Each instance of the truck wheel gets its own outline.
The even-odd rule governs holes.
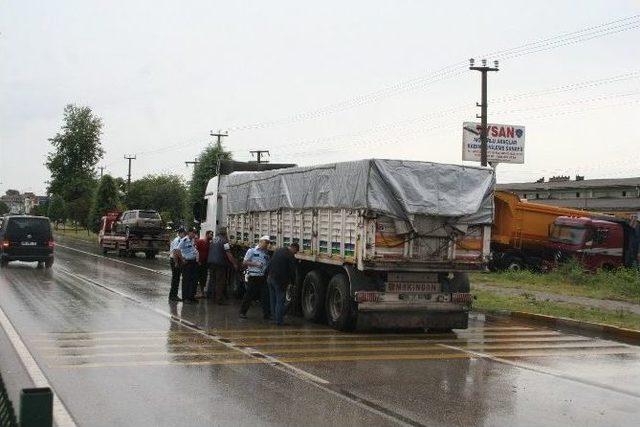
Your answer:
[[[44,265],[46,269],[50,269],[53,266],[54,262],[54,258],[47,258],[49,259],[45,260]]]
[[[470,293],[470,284],[469,277],[467,273],[455,273],[451,281],[450,288],[452,292],[465,293]]]
[[[351,331],[355,329],[357,318],[357,310],[355,303],[351,297],[349,282],[347,277],[342,274],[336,274],[331,279],[328,284],[326,300],[325,304],[327,321],[328,325],[333,328],[342,331]]]
[[[156,255],[156,252],[154,251],[146,251],[145,254],[146,259],[155,259]]]
[[[514,257],[510,257],[505,261],[505,266],[506,270],[511,271],[519,271],[523,270],[523,262],[520,258]]]
[[[104,247],[102,249],[102,253],[103,255],[107,255],[108,251],[108,248]]]
[[[317,322],[323,320],[324,312],[324,306],[326,290],[326,278],[318,269],[308,272],[304,279],[302,289],[301,302],[303,315],[305,319]]]
[[[0,267],[7,267],[9,262],[6,258],[2,258],[1,260],[0,258]]]

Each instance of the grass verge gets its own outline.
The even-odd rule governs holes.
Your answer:
[[[513,296],[505,296],[481,289],[472,289],[472,293],[478,298],[474,301],[473,308],[479,310],[499,310],[520,311],[557,317],[563,317],[583,321],[611,325],[640,330],[640,316],[625,310],[619,310],[613,311],[567,303],[546,301],[537,299],[531,295]]]
[[[66,229],[62,229],[54,230],[54,238],[60,236],[66,238],[75,239],[95,243],[98,241],[98,235],[92,232],[85,229],[78,229],[77,231],[74,229],[68,228]]]
[[[471,275],[471,283],[482,283],[526,290],[534,290],[564,295],[582,296],[600,299],[609,299],[640,304],[640,269],[622,268],[610,271],[600,271],[593,273],[584,270],[578,263],[570,262],[560,266],[555,270],[549,273],[537,273],[529,271],[510,271],[486,273],[475,273]]]

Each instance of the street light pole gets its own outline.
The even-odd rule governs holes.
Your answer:
[[[480,116],[476,115],[476,117],[481,119],[480,139],[481,141],[481,166],[487,166],[487,141],[488,137],[487,120],[487,109],[488,105],[487,98],[487,72],[494,71],[499,71],[498,65],[498,61],[494,61],[494,67],[487,67],[487,59],[482,59],[482,66],[474,66],[475,59],[471,58],[470,61],[470,70],[480,71],[481,75],[481,104],[477,104],[475,105],[481,108],[481,112]]]

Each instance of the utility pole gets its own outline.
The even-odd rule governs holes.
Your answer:
[[[228,132],[225,131],[223,134],[219,129],[217,133],[215,133],[212,131],[210,131],[210,135],[213,136],[217,137],[217,146],[220,151],[222,147],[221,145],[222,139],[224,137],[228,137]]]
[[[131,180],[131,162],[136,159],[136,155],[130,156],[132,155],[125,155],[124,158],[128,160],[128,166],[127,185],[127,195],[129,192]]]
[[[474,66],[475,58],[470,58],[470,70],[473,70],[481,72],[481,104],[476,103],[476,107],[481,107],[481,114],[475,117],[481,119],[480,139],[481,141],[481,166],[487,166],[487,136],[488,132],[487,125],[487,72],[493,71],[495,72],[499,71],[498,66],[498,60],[494,61],[494,67],[487,67],[487,59],[482,59],[482,66]]]
[[[194,161],[185,161],[186,168],[187,167],[190,165],[194,165],[194,166],[200,163],[197,159],[192,160]]]
[[[99,166],[98,169],[100,169],[100,176],[98,177],[102,178],[103,176],[103,172],[105,168],[105,166]]]
[[[269,161],[267,160],[263,162],[262,161],[262,154],[267,154],[265,155],[270,156],[270,154],[268,150],[253,150],[255,151],[250,151],[250,155],[254,156],[255,154],[256,158],[256,163],[260,164],[261,163],[268,163]]]

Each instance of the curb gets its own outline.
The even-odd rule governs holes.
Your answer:
[[[576,320],[568,318],[545,315],[519,311],[499,310],[492,310],[488,311],[480,311],[486,314],[498,317],[509,317],[513,319],[529,321],[560,329],[565,329],[582,332],[588,335],[594,335],[611,338],[626,343],[636,345],[640,345],[640,330],[636,330],[597,323]]]

